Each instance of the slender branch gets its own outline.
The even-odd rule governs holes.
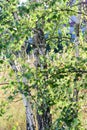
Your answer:
[[[0,83],[0,86],[5,85],[11,84],[8,82],[6,83]]]
[[[16,102],[22,101],[22,98],[14,101],[12,102],[18,103]]]
[[[67,37],[61,37],[55,36],[53,37],[47,38],[46,41],[54,39],[67,39],[71,40],[71,38]]]
[[[55,76],[53,75],[59,74],[57,75],[62,74],[64,75],[64,73],[66,77],[68,73],[79,73],[83,74],[87,73],[87,70],[78,70],[74,69],[76,70],[72,69],[74,70],[61,71],[59,70],[58,72],[58,68],[54,71],[56,71],[56,74],[52,74],[48,77],[50,78]]]

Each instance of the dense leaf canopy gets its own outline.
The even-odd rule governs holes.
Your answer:
[[[0,64],[1,68],[8,65],[8,73],[9,77],[14,77],[14,79],[9,78],[10,83],[2,89],[7,90],[12,92],[8,99],[13,100],[18,93],[23,94],[31,100],[32,108],[35,112],[35,108],[38,111],[39,115],[43,115],[44,111],[50,108],[50,113],[52,116],[52,123],[49,129],[56,130],[64,130],[62,129],[69,130],[67,129],[73,130],[77,130],[84,129],[81,120],[79,116],[81,108],[84,99],[82,100],[83,95],[82,91],[87,89],[87,56],[86,49],[87,51],[86,34],[87,23],[86,14],[86,2],[80,1],[83,3],[78,3],[78,1],[72,2],[68,0],[45,0],[33,1],[29,0],[23,4],[16,0],[4,0],[0,2]],[[39,39],[34,40],[37,33]],[[1,107],[0,115],[4,114]],[[39,45],[41,42],[44,43],[43,47]],[[39,50],[39,54],[35,52],[35,49]],[[43,48],[45,52],[43,55]]]

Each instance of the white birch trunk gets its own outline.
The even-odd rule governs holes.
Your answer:
[[[23,93],[22,91],[21,93],[24,105],[26,112],[26,124],[27,122],[26,130],[35,130],[35,122],[34,118],[33,113],[29,99],[29,97],[26,97]],[[22,70],[18,67],[16,66],[14,62],[12,62],[11,66],[16,75],[17,81],[19,84],[20,82],[20,78],[19,80],[18,76],[17,72],[20,70]],[[23,77],[23,81],[24,85],[26,85],[26,81],[27,81],[25,77]],[[20,69],[18,71],[17,67],[18,68]]]

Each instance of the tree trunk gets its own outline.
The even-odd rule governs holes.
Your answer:
[[[46,69],[44,68],[48,66],[44,65],[47,63],[41,64],[40,61],[39,57],[41,56],[45,56],[46,46],[46,42],[44,36],[43,30],[41,29],[36,28],[35,30],[34,28],[34,54],[36,58],[35,65],[38,70],[38,67],[41,67],[41,69]],[[38,126],[38,130],[50,130],[50,126],[52,122],[52,118],[50,112],[50,106],[49,108],[48,104],[44,104],[44,100],[42,96],[42,104],[38,107],[37,112],[37,116]],[[39,114],[38,110],[41,110],[42,112],[42,114]],[[38,89],[38,85],[37,88],[37,94],[39,90]],[[47,78],[46,76],[45,79]]]
[[[79,53],[79,47],[80,41],[79,43],[80,33],[80,28],[81,18],[81,14],[78,14],[76,23],[75,27],[76,31],[75,29],[76,37],[74,42],[75,44],[75,56],[77,60],[77,64],[80,64],[78,63]],[[73,100],[74,102],[78,102],[78,97],[79,91],[77,87],[78,75],[77,73],[74,81],[74,84],[75,88],[74,86],[73,96]],[[81,12],[82,5],[80,5],[82,4],[78,5],[78,12]],[[82,2],[82,1],[83,0],[79,1]]]
[[[25,108],[26,108],[26,130],[35,130],[36,125],[35,124],[35,120],[34,119],[32,110],[30,102],[28,98],[27,99],[23,93],[22,96]]]
[[[35,126],[36,127],[34,118],[33,113],[29,99],[26,97],[25,96],[23,92],[20,92],[22,95],[23,102],[25,107],[26,113],[26,130],[35,130]],[[13,61],[10,61],[10,64],[12,68],[16,75],[17,81],[20,85],[20,79],[18,78],[18,74],[17,73],[19,70],[18,71],[17,67]],[[26,80],[24,77],[23,82],[25,86],[26,84]],[[24,79],[25,79],[25,80],[24,81]]]
[[[50,130],[51,125],[52,121],[52,118],[50,112],[50,108],[48,108],[50,107],[46,108],[46,111],[45,109],[42,115],[41,116],[38,112],[37,114],[38,126],[38,130]],[[41,109],[43,109],[42,107]]]

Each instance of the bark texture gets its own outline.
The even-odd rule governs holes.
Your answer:
[[[36,124],[34,119],[33,111],[32,111],[32,108],[30,103],[29,96],[26,97],[23,91],[20,91],[21,95],[22,95],[23,103],[24,103],[24,106],[26,111],[26,130],[35,130],[36,127]],[[11,61],[9,62],[12,68],[12,69],[15,73],[16,74],[17,81],[20,84],[20,79],[18,78],[18,72],[22,72],[23,73],[23,71],[20,65],[20,67],[17,66],[15,63],[15,61]],[[23,77],[23,80],[22,80],[24,85],[29,85],[27,84],[27,81],[25,77]],[[23,51],[23,50],[22,50]],[[23,53],[22,54],[23,54]],[[23,55],[22,55],[23,56]],[[24,57],[23,58],[24,58]]]
[[[38,70],[38,67],[41,67],[41,69],[45,69],[47,67],[46,63],[42,64],[40,62],[40,56],[44,56],[43,57],[45,56],[46,46],[46,42],[44,37],[44,33],[42,29],[38,28],[34,29],[34,53],[36,60],[35,61],[35,65]],[[38,126],[38,130],[50,130],[50,126],[52,122],[52,118],[50,112],[50,106],[49,108],[48,104],[44,104],[44,99],[41,100],[43,100],[41,105],[38,107],[37,112],[37,116]],[[39,114],[38,110],[41,110],[42,112],[42,114]],[[37,94],[38,92],[38,85],[37,87]],[[46,76],[45,78],[47,78]]]

